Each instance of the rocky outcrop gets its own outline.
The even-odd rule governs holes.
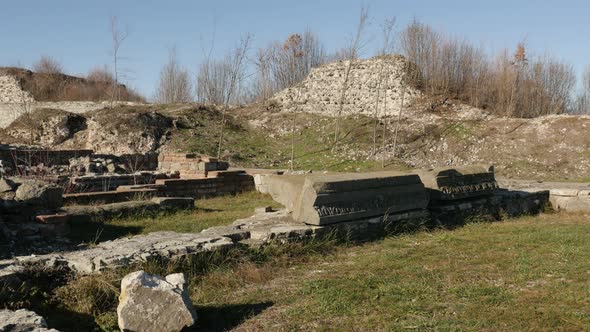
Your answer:
[[[0,179],[0,235],[8,248],[0,250],[0,257],[9,256],[15,251],[20,252],[24,249],[27,250],[31,247],[38,248],[43,240],[47,240],[52,244],[62,243],[62,237],[68,230],[62,219],[56,214],[63,201],[63,188],[56,185],[37,180],[24,180],[16,178],[13,179]]]
[[[164,278],[141,271],[137,271],[129,274],[121,280],[121,292],[117,310],[119,327],[122,331],[163,332],[181,331],[183,328],[192,326],[196,322],[197,316],[187,291],[185,279],[183,273],[171,274]]]
[[[16,103],[12,102],[8,103],[4,103],[0,102],[0,128],[6,128],[22,115],[28,112],[27,110],[51,109],[58,110],[81,115],[94,111],[110,107],[112,103],[105,101],[100,102],[90,101],[80,101],[58,102],[38,102],[34,101],[27,104],[25,109],[22,103]],[[113,103],[116,106],[132,106],[145,105],[142,103],[117,101]]]
[[[18,187],[15,193],[15,197],[16,201],[24,203],[26,206],[47,209],[57,209],[62,206],[64,189],[56,185],[34,180],[24,180]]]
[[[343,108],[343,115],[351,115],[356,114],[373,115],[375,111],[375,103],[379,89],[380,98],[384,97],[383,88],[386,92],[386,100],[381,99],[381,103],[386,103],[387,107],[384,112],[381,105],[378,116],[397,114],[402,101],[402,92],[404,92],[404,104],[408,105],[419,95],[419,91],[409,86],[405,79],[409,66],[407,60],[400,55],[391,56],[377,57],[365,60],[357,60],[353,62],[349,76]],[[327,64],[313,69],[307,78],[302,82],[275,95],[272,100],[278,103],[284,109],[292,111],[301,111],[331,116],[338,115],[343,85],[345,78],[348,61],[340,61]]]
[[[6,310],[0,310],[0,331],[5,332],[60,332],[54,329],[48,329],[47,324],[44,318],[32,311],[21,309],[16,311]]]
[[[14,76],[8,75],[0,75],[0,103],[15,103],[32,102],[33,98],[27,91],[23,91],[18,81]]]
[[[32,112],[24,114],[18,118],[9,126],[5,130],[5,134],[11,137],[14,142],[26,142],[35,144],[43,147],[52,148],[73,137],[74,134],[86,128],[86,118],[80,115],[75,114],[60,110],[52,109],[39,109]]]
[[[145,153],[158,150],[166,140],[171,130],[174,126],[172,119],[156,111],[143,111],[131,109],[106,109],[94,112],[88,115],[87,125],[87,129],[75,137],[70,143],[74,143],[75,146],[92,149],[98,154],[114,154],[118,155],[125,154]]]

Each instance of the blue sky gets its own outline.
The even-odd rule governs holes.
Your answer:
[[[369,35],[375,35],[374,42],[365,49],[364,56],[372,56],[378,41],[379,25],[385,18],[396,17],[398,30],[415,17],[437,29],[458,37],[484,44],[492,52],[513,48],[521,39],[526,39],[529,51],[539,55],[548,53],[574,65],[579,74],[590,61],[590,43],[586,42],[590,34],[590,22],[587,18],[590,3],[586,1],[563,1],[496,0],[492,1],[378,0],[295,0],[291,1],[273,0],[160,1],[150,0],[107,0],[95,1],[73,0],[0,0],[0,66],[18,65],[28,67],[43,54],[52,56],[62,62],[67,72],[74,74],[84,74],[97,65],[112,63],[109,17],[117,16],[122,26],[128,28],[129,36],[122,46],[121,54],[124,58],[122,66],[128,72],[125,82],[148,97],[152,96],[161,66],[166,62],[169,48],[175,46],[181,62],[194,73],[210,44],[215,31],[214,56],[223,54],[237,42],[242,34],[251,33],[254,37],[254,48],[266,46],[270,41],[286,38],[289,34],[302,31],[307,27],[316,32],[330,51],[341,48],[355,29],[359,10],[363,4],[369,7],[370,20]]]

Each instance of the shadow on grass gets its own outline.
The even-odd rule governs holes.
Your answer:
[[[70,233],[68,237],[73,244],[95,243],[112,240],[123,237],[128,236],[136,235],[141,233],[144,227],[138,226],[114,225],[101,222],[85,222],[83,223],[72,223]]]
[[[238,304],[215,306],[195,306],[198,317],[196,325],[184,331],[209,331],[213,332],[230,330],[238,326],[248,319],[261,313],[274,304],[273,302],[266,302],[247,304]]]
[[[95,318],[91,315],[72,311],[61,308],[58,309],[52,308],[50,309],[36,311],[46,319],[47,324],[50,328],[54,328],[64,332],[72,331],[100,331],[102,330],[99,325],[95,322]]]
[[[220,209],[204,208],[196,206],[195,211],[204,212],[222,212],[225,210]]]

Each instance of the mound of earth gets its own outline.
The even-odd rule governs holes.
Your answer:
[[[6,81],[12,85],[8,80],[16,80],[25,95],[39,102],[46,101],[56,102],[63,101],[97,101],[110,100],[113,89],[113,83],[108,81],[93,81],[82,78],[64,74],[46,73],[36,73],[26,69],[11,67],[0,67],[0,76],[8,77]],[[121,101],[144,102],[142,97],[122,84],[118,84],[117,89],[117,99]],[[17,97],[7,101],[21,101],[21,93],[17,93]]]
[[[103,109],[85,114],[87,126],[86,130],[80,131],[69,141],[61,145],[62,148],[74,148],[91,149],[100,154],[114,154],[119,155],[124,154],[143,153],[155,151],[165,142],[174,126],[173,119],[149,108],[118,107],[113,109]]]
[[[52,147],[60,144],[73,137],[75,133],[86,129],[86,118],[80,115],[67,112],[62,110],[52,109],[40,109],[27,113],[23,114],[4,130],[0,130],[0,140],[5,141],[4,143],[21,143],[32,144],[47,147]]]

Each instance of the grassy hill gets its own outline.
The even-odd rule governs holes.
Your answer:
[[[555,115],[529,119],[496,117],[458,102],[447,101],[433,106],[432,101],[423,100],[404,110],[402,117],[394,116],[377,119],[361,115],[338,118],[299,112],[286,112],[257,104],[228,110],[221,157],[237,167],[276,168],[288,169],[291,165],[291,143],[295,146],[294,168],[299,170],[364,171],[381,169],[382,164],[388,169],[428,168],[442,166],[482,163],[495,165],[499,176],[526,179],[580,181],[587,181],[590,170],[590,138],[586,133],[590,123],[590,116]],[[28,131],[38,131],[49,126],[36,123],[28,129],[21,126],[27,121],[17,121],[5,130],[0,130],[0,143],[22,143],[22,137],[42,137],[33,143],[50,148],[91,148],[100,153],[142,153],[155,150],[164,151],[196,152],[216,156],[220,132],[222,113],[218,107],[198,104],[178,104],[174,105],[154,105],[124,106],[85,113],[87,126],[80,125],[67,131],[72,134],[67,140],[47,138],[51,131],[29,136]],[[334,134],[336,125],[340,126],[340,139],[334,144]],[[53,123],[67,124],[69,121],[52,118]]]

